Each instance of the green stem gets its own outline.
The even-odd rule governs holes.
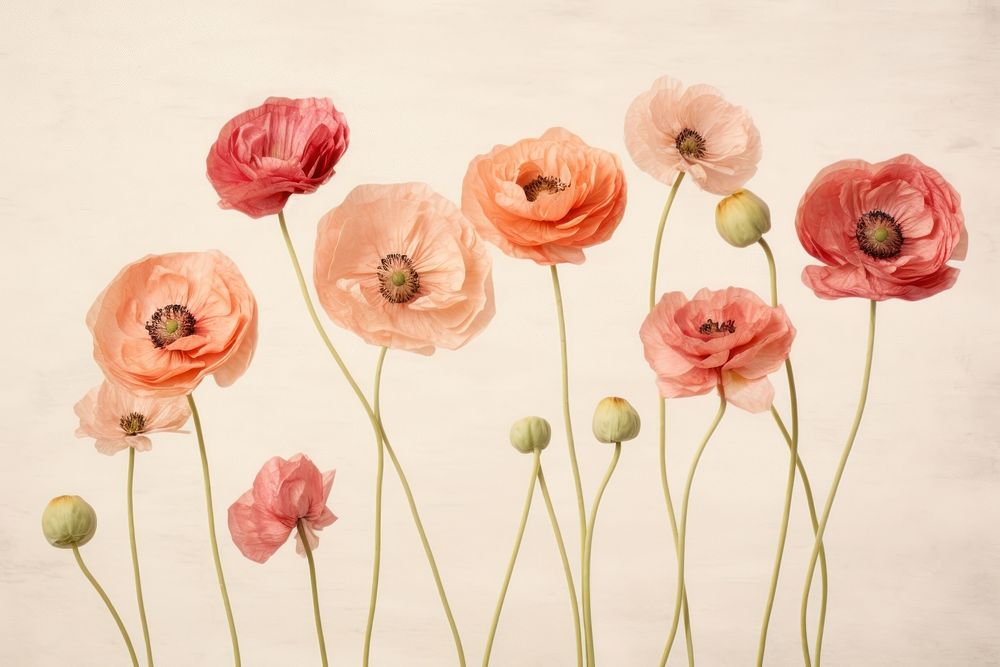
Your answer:
[[[660,479],[676,554],[678,547],[678,531],[675,511],[669,486],[666,463],[666,429],[665,400],[658,396],[658,439]],[[671,188],[661,214],[655,239],[649,287],[649,310],[652,311],[656,303],[656,290],[662,240],[668,216],[678,189],[684,176],[684,172],[680,172]],[[694,666],[694,651],[686,587],[682,591],[682,607],[688,663],[690,667]]]
[[[580,615],[573,576],[563,538],[541,465],[538,472],[538,481],[556,541],[563,567],[569,595],[574,627],[576,645],[577,667],[583,667],[583,648]]]
[[[587,527],[584,563],[582,578],[583,590],[584,626],[586,638],[588,667],[595,667],[596,659],[594,648],[594,638],[591,607],[591,561],[593,537],[597,514],[601,500],[619,460],[621,452],[621,443],[616,441],[613,455],[603,479],[594,498]]]
[[[685,557],[687,517],[690,493],[693,481],[699,461],[708,443],[724,415],[727,403],[720,386],[719,407],[713,420],[697,449],[688,473],[682,500],[678,545],[678,581],[672,625],[660,662],[660,667],[665,667],[677,632],[685,584]]]
[[[586,536],[586,513],[582,485],[575,448],[570,409],[568,359],[566,330],[562,296],[557,266],[553,264],[550,268],[556,308],[559,332],[561,364],[562,405],[568,448],[576,495],[580,534],[581,558],[581,567],[584,557],[584,544]]]
[[[533,453],[533,465],[527,493],[522,512],[512,551],[501,588],[489,631],[482,664],[484,667],[488,666],[495,637],[502,609],[515,565],[527,523],[535,487],[538,477],[540,466],[541,449],[535,449]]]
[[[374,517],[374,547],[371,588],[369,608],[364,639],[363,666],[368,667],[371,642],[378,594],[380,574],[381,546],[382,498],[384,468],[384,445],[380,435],[377,439],[377,460]],[[382,368],[387,351],[387,347],[382,347],[380,351],[376,365],[373,400],[376,419],[380,419],[380,392]]]
[[[141,582],[135,534],[133,502],[133,483],[135,459],[135,451],[134,447],[129,447],[129,452],[127,478],[127,510],[130,547],[134,578],[134,583],[141,624],[145,646],[147,662],[147,667],[153,667],[153,660]]]
[[[786,357],[785,366],[790,398],[792,428],[785,496],[778,543],[759,640],[756,663],[756,667],[762,667],[764,659],[767,635],[775,598],[787,535],[798,459],[799,424],[797,395],[791,359]],[[774,258],[770,247],[762,237],[759,242],[765,254],[769,269],[771,306],[776,308],[778,304],[776,270]]]
[[[120,617],[106,593],[86,566],[79,551],[78,546],[74,544],[72,548],[76,561],[84,575],[92,585],[107,607],[119,629],[124,640],[132,662],[134,667],[138,667],[139,663],[132,642]]]
[[[314,558],[305,528],[301,519],[296,524],[299,539],[308,562],[312,594],[313,606],[316,630],[321,658],[322,666],[328,667],[328,661],[320,609]]]
[[[874,344],[876,317],[876,303],[873,299],[870,303],[868,332],[865,365],[860,396],[855,415],[846,443],[836,470],[818,526],[807,572],[800,610],[800,631],[804,636],[806,629],[809,595],[819,553],[836,494],[841,480],[859,428],[867,400],[872,365]],[[816,667],[819,667],[821,659],[822,636],[826,619],[821,619],[817,632],[816,648],[814,654]],[[805,666],[810,667],[807,647],[804,648]]]
[[[235,663],[236,667],[240,667],[241,661],[238,639],[230,601],[227,589],[219,552],[216,534],[209,467],[200,417],[192,394],[187,394],[187,398],[194,422],[199,448],[203,477],[210,541],[217,578],[227,618]]]
[[[283,238],[294,269],[303,299],[315,327],[329,352],[356,395],[371,423],[377,440],[384,444],[406,494],[410,509],[428,561],[453,637],[461,667],[465,667],[466,662],[461,640],[440,576],[432,551],[428,542],[408,483],[382,426],[381,420],[376,417],[372,408],[327,334],[317,314],[307,287],[298,258],[288,232],[283,213],[279,212],[278,217]]]

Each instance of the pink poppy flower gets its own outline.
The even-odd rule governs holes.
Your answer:
[[[530,259],[541,265],[585,262],[583,249],[604,242],[610,238],[624,215],[627,193],[624,175],[619,159],[615,154],[588,146],[581,138],[562,128],[550,128],[539,139],[524,139],[510,146],[497,145],[489,154],[477,156],[470,164],[463,183],[462,208],[482,236],[510,256]]]
[[[207,158],[207,176],[220,197],[221,208],[238,210],[255,219],[281,211],[292,194],[304,194],[313,192],[333,176],[335,166],[347,149],[349,142],[349,130],[344,115],[336,110],[332,102],[325,98],[292,99],[271,97],[262,105],[244,112],[229,121],[222,129]]]
[[[326,505],[336,471],[321,472],[305,454],[297,454],[286,460],[280,457],[274,457],[267,461],[256,476],[252,487],[231,505],[228,512],[228,525],[234,542],[244,556],[258,563],[264,563],[285,543],[299,521],[303,522],[311,551],[315,550],[319,542],[317,532],[335,522],[337,518]],[[305,552],[300,540],[296,535],[297,551],[302,556]]]
[[[752,292],[741,288],[732,287],[718,291],[700,289],[690,301],[680,292],[666,293],[639,329],[646,359],[655,372],[661,396],[669,398],[706,394],[717,388],[730,403],[751,412],[767,411],[772,402],[775,390],[766,376],[781,366],[789,354],[795,331],[782,306],[773,309]]]
[[[703,190],[720,195],[728,195],[738,190],[756,173],[762,152],[759,132],[745,109],[727,102],[715,87],[701,84],[686,88],[677,80],[664,76],[655,81],[650,89],[634,99],[627,112],[625,122],[625,142],[629,153],[638,167],[666,185],[672,184],[680,172],[686,172]]]
[[[79,418],[79,426],[76,431],[76,437],[94,437],[96,449],[101,453],[112,455],[131,446],[138,451],[148,451],[151,447],[151,442],[147,434],[158,432],[179,432],[190,417],[190,410],[184,397],[169,397],[163,398],[137,395],[122,386],[105,381],[100,385],[91,389],[74,407],[74,411]]]
[[[483,330],[495,313],[490,259],[485,244],[456,206],[420,182],[388,185],[362,185],[351,191],[341,205],[331,210],[319,222],[314,265],[314,280],[319,300],[333,322],[352,331],[371,344],[432,355],[436,347],[458,349]]]
[[[880,163],[872,164],[859,160],[841,161],[826,167],[815,178],[800,201],[796,219],[796,231],[805,250],[826,266],[806,266],[802,280],[821,298],[859,297],[878,301],[894,298],[913,301],[928,297],[951,287],[957,280],[959,269],[946,265],[949,260],[962,260],[966,256],[968,240],[958,193],[939,173],[910,155],[902,155]]]
[[[208,375],[214,375],[218,386],[229,386],[245,372],[253,356],[257,340],[258,316],[256,300],[235,264],[224,254],[214,251],[149,255],[123,268],[96,300],[87,315],[87,324],[94,338],[93,356],[108,379],[142,395],[177,396],[188,394]]]

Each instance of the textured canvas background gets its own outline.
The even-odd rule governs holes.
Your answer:
[[[358,183],[422,180],[456,200],[468,159],[490,148],[563,124],[592,144],[622,153],[631,186],[628,215],[612,241],[591,251],[586,265],[563,269],[578,446],[589,499],[611,453],[588,437],[591,408],[605,394],[632,399],[646,420],[645,434],[627,446],[602,508],[594,549],[594,611],[599,662],[610,667],[652,666],[664,640],[674,593],[674,564],[656,471],[654,387],[635,332],[644,314],[650,245],[665,189],[635,168],[624,153],[621,121],[631,99],[661,73],[714,85],[751,110],[763,136],[764,158],[750,187],[771,204],[782,298],[800,332],[794,350],[803,414],[802,453],[820,495],[825,492],[854,409],[863,358],[865,302],[819,302],[797,279],[806,258],[791,223],[798,198],[818,168],[845,156],[878,160],[909,151],[940,170],[961,192],[972,241],[957,288],[923,303],[887,303],[881,308],[870,404],[828,533],[832,598],[824,663],[832,667],[1000,665],[1000,578],[997,318],[1000,5],[989,1],[835,2],[468,2],[124,3],[7,2],[0,9],[2,285],[0,527],[0,663],[10,667],[125,664],[121,638],[67,553],[47,547],[37,522],[46,500],[60,493],[81,493],[99,510],[100,530],[83,554],[119,606],[138,643],[124,512],[125,455],[107,459],[74,437],[73,403],[99,379],[83,318],[94,297],[123,264],[150,252],[219,248],[236,260],[260,300],[261,334],[257,358],[246,377],[225,392],[207,381],[198,392],[212,462],[223,553],[247,666],[317,665],[305,563],[288,547],[262,567],[239,556],[221,518],[267,457],[303,451],[338,473],[330,504],[342,520],[325,532],[317,556],[328,642],[334,664],[358,664],[369,581],[374,454],[369,425],[308,322],[274,220],[253,221],[220,209],[204,174],[204,155],[224,121],[269,95],[331,96],[350,120],[353,142],[333,181],[314,195],[293,199],[286,214],[308,272],[316,220]],[[384,379],[384,417],[413,483],[463,633],[470,664],[478,664],[530,467],[505,441],[511,420],[535,412],[554,422],[554,440],[544,460],[571,545],[575,545],[573,503],[559,405],[557,339],[547,270],[494,253],[498,314],[491,328],[465,350],[428,357],[390,353]],[[725,667],[751,664],[772,560],[786,472],[786,450],[768,417],[731,411],[705,457],[692,498],[688,580],[700,665]],[[151,632],[160,666],[231,664],[207,541],[198,457],[193,435],[160,436],[137,463],[137,521]],[[397,482],[387,472],[383,580],[372,664],[438,667],[455,663],[447,629]],[[560,565],[541,504],[532,517],[496,643],[494,665],[571,665],[572,634]],[[766,266],[758,249],[734,250],[715,237],[713,198],[684,183],[674,210],[664,250],[662,287],[686,290],[735,284],[766,292]],[[798,664],[797,609],[810,539],[805,508],[798,493],[768,654],[770,665]],[[670,402],[669,452],[674,489],[715,406],[707,397]],[[366,388],[370,387],[375,351],[339,329],[333,337]]]

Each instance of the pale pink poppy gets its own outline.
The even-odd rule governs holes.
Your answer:
[[[650,89],[636,97],[627,111],[625,122],[625,142],[629,153],[638,167],[663,183],[672,184],[680,172],[686,172],[703,190],[720,195],[728,195],[738,190],[756,173],[762,152],[759,133],[746,109],[727,102],[715,87],[702,84],[686,87],[679,81],[665,75],[655,81]]]
[[[333,176],[335,166],[347,149],[349,141],[349,129],[343,116],[327,98],[292,99],[271,97],[262,105],[243,112],[225,124],[207,157],[207,175],[218,194],[222,208],[239,210],[255,219],[281,211],[292,194],[312,193]]]
[[[431,355],[437,347],[458,349],[483,330],[495,313],[490,258],[485,244],[456,206],[420,182],[388,185],[361,185],[350,192],[342,204],[329,212],[319,221],[314,264],[314,280],[319,300],[333,322],[356,333],[371,344]]]
[[[252,358],[257,341],[258,315],[256,300],[235,264],[223,254],[215,250],[148,256],[123,268],[98,297],[87,315],[87,324],[93,336],[95,359],[109,380],[142,395],[176,396],[188,394],[208,375],[214,375],[217,385],[229,386],[245,372]]]
[[[539,139],[524,139],[510,146],[498,145],[486,154],[477,156],[469,165],[463,184],[462,209],[483,237],[511,256],[530,259],[541,265],[585,262],[584,249],[608,240],[622,220],[626,206],[627,188],[619,158],[613,153],[591,147],[576,135],[562,128],[550,128]]]
[[[825,266],[806,266],[802,280],[821,298],[859,297],[879,301],[887,299],[920,300],[951,287],[957,279],[959,270],[946,264],[950,260],[962,260],[966,256],[968,240],[958,193],[940,174],[911,155],[903,155],[875,164],[859,160],[841,161],[826,167],[815,178],[800,201],[795,226],[803,248]]]
[[[789,354],[795,331],[782,307],[772,308],[751,291],[730,287],[719,291],[701,289],[689,301],[682,292],[666,293],[644,321],[640,333],[646,359],[655,372],[661,396],[668,398],[702,395],[718,389],[730,403],[751,412],[759,412],[769,409],[774,396],[774,389],[767,376],[781,366]]]
[[[159,432],[179,432],[190,417],[190,410],[184,397],[168,397],[140,396],[119,385],[104,381],[101,385],[92,388],[73,408],[80,421],[75,436],[94,438],[96,449],[101,453],[112,455],[129,447],[139,451],[147,451],[152,447],[148,434]]]
[[[317,532],[334,523],[337,518],[326,506],[336,471],[321,472],[305,454],[297,454],[286,460],[280,457],[274,457],[267,461],[256,476],[252,487],[231,505],[228,512],[228,525],[234,542],[244,556],[259,563],[265,563],[286,541],[299,522],[303,523],[311,551],[315,550],[319,542]],[[304,549],[297,534],[297,552],[304,556]]]

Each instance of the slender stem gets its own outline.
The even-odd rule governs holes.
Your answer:
[[[586,513],[579,469],[575,448],[570,410],[568,361],[566,329],[561,289],[556,265],[551,265],[550,269],[554,293],[558,323],[560,344],[562,396],[563,414],[572,473],[574,481],[576,495],[580,533],[581,559],[581,566],[584,558],[584,544],[586,536]]]
[[[660,662],[660,667],[665,667],[676,635],[683,597],[685,574],[685,554],[687,517],[690,493],[693,481],[699,461],[708,443],[724,415],[727,403],[720,386],[719,407],[713,420],[697,449],[688,473],[682,500],[678,545],[678,582],[672,626]]]
[[[540,488],[548,513],[564,570],[571,606],[576,644],[577,666],[582,667],[583,663],[583,647],[580,616],[575,585],[565,545],[545,479],[543,471],[540,465],[538,473],[538,480]]]
[[[512,551],[501,588],[489,631],[482,664],[484,667],[488,666],[495,637],[502,609],[520,548],[527,522],[540,467],[540,449],[535,449],[533,453],[533,465],[527,493],[522,512]]]
[[[786,357],[785,363],[790,399],[792,426],[792,434],[789,446],[789,459],[783,512],[780,526],[778,543],[759,640],[756,663],[756,667],[762,667],[764,659],[767,635],[775,598],[787,535],[798,457],[799,424],[797,395],[791,359]],[[776,270],[774,258],[770,247],[762,237],[759,242],[765,254],[769,269],[771,306],[776,308],[778,304]]]
[[[810,590],[823,538],[838,488],[841,480],[859,428],[867,400],[872,365],[874,344],[876,317],[876,303],[873,299],[870,303],[868,333],[865,365],[860,396],[855,415],[846,443],[836,470],[818,526],[807,572],[800,610],[800,632],[804,634],[807,621],[807,615]],[[817,632],[817,642],[814,654],[816,667],[820,666],[821,656],[822,636],[826,619],[821,619]],[[805,665],[809,666],[808,650],[806,646],[805,651]]]
[[[200,417],[192,394],[188,394],[187,398],[194,422],[198,442],[203,475],[210,542],[218,582],[227,618],[235,663],[236,667],[240,667],[241,659],[237,634],[230,601],[227,589],[219,552],[216,534],[209,467]]]
[[[79,551],[78,546],[74,544],[72,548],[76,561],[84,575],[92,585],[107,607],[119,629],[124,640],[132,662],[134,667],[138,667],[139,663],[132,642],[124,625],[120,617],[108,596],[95,578],[86,566]]]
[[[676,515],[669,486],[666,462],[666,419],[665,400],[658,396],[658,441],[660,478],[673,540],[676,552],[679,546]],[[668,215],[685,172],[680,172],[671,188],[661,214],[655,239],[649,289],[649,311],[654,309],[656,301],[656,290],[662,240]],[[690,667],[694,666],[694,651],[686,587],[682,591],[682,607],[688,663]]]
[[[135,451],[134,447],[128,447],[129,452],[127,478],[127,510],[130,547],[134,578],[134,583],[141,624],[145,646],[147,662],[147,667],[153,667],[153,661],[149,634],[143,596],[136,542],[134,522],[133,499],[133,483],[135,459]]]
[[[382,499],[384,468],[384,446],[380,434],[377,438],[377,459],[374,516],[374,547],[371,588],[369,609],[364,639],[363,660],[363,666],[367,667],[369,662],[370,648],[377,601],[380,574],[381,546]],[[387,347],[382,347],[380,351],[376,365],[373,400],[376,419],[380,419],[380,392],[382,368],[387,351]]]
[[[594,529],[599,506],[604,493],[619,460],[621,452],[621,443],[616,441],[613,455],[603,479],[594,498],[587,528],[584,566],[582,575],[583,583],[584,627],[586,636],[588,667],[594,667],[596,660],[594,649],[594,638],[591,607],[591,560]]]
[[[315,623],[321,659],[323,667],[328,667],[328,662],[325,639],[322,624],[317,584],[316,572],[314,558],[307,534],[301,518],[296,524],[299,539],[308,562],[312,595]]]
[[[798,477],[801,479],[814,535],[818,529],[818,523],[816,507],[811,485],[802,458],[798,455],[797,460]],[[828,594],[828,577],[827,558],[825,548],[821,543],[819,554],[819,560],[821,583],[821,596],[819,616],[821,625],[825,622],[827,608]],[[786,428],[784,423],[776,409],[772,405],[771,413],[787,444],[790,448],[792,444],[792,437]],[[804,655],[808,657],[808,635],[803,627],[801,640],[804,650]]]
[[[380,443],[384,443],[385,449],[389,455],[405,492],[414,522],[418,531],[455,643],[460,665],[465,667],[466,662],[461,640],[440,576],[432,551],[428,542],[408,483],[382,426],[381,420],[376,417],[372,408],[327,334],[316,312],[284,219],[283,212],[279,212],[278,216],[281,230],[298,282],[303,299],[316,329],[328,350],[356,395],[371,423],[377,439]]]

